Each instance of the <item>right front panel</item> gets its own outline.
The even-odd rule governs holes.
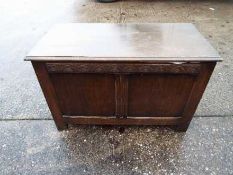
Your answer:
[[[181,116],[184,108],[189,96],[193,86],[194,81],[196,76],[189,74],[133,74],[128,76],[128,116],[137,117],[144,117],[142,116],[150,117],[175,117]]]

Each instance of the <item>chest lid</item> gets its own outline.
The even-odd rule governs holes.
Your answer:
[[[216,51],[208,42],[197,30],[193,24],[187,23],[158,23],[136,24],[115,24],[93,23],[68,23],[66,24],[59,24],[53,27],[38,43],[27,56],[25,60],[36,61],[44,60],[45,61],[178,61],[176,62],[183,61],[193,62],[200,61],[221,61],[220,57]]]

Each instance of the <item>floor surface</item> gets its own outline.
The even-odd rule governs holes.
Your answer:
[[[0,164],[0,174],[21,174],[25,175],[30,174],[36,175],[43,174],[52,174],[56,175],[73,174],[117,175],[141,175],[164,174],[191,174],[196,175],[205,174],[228,175],[233,174],[233,117],[196,117],[192,122],[190,127],[186,133],[179,133],[165,128],[149,127],[126,127],[125,129],[118,127],[82,126],[70,128],[69,131],[58,132],[52,120],[36,121],[2,121],[0,124],[0,141],[1,145]]]

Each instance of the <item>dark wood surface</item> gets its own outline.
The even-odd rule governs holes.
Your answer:
[[[73,66],[73,69],[66,69],[70,62],[54,63],[33,61],[34,68],[58,128],[59,129],[65,129],[68,123],[77,124],[98,124],[131,125],[175,125],[177,130],[186,131],[203,93],[216,63],[214,62],[199,63],[167,64],[127,64],[129,63],[121,64],[114,71],[107,71],[110,63],[105,63],[101,63],[101,69],[97,69],[100,63],[91,63],[90,68],[84,64],[85,69],[78,70],[76,66]],[[138,69],[142,65],[142,67],[152,66],[154,71],[136,71],[142,69]],[[82,63],[76,63],[73,65],[78,65]],[[125,65],[129,69],[124,69]],[[105,64],[106,64],[106,70],[104,70]],[[167,68],[172,66],[171,70]],[[63,64],[65,68],[61,68]]]
[[[81,124],[88,125],[86,124],[93,125],[156,125],[160,126],[163,125],[168,126],[170,125],[175,126],[179,124],[181,120],[181,118],[179,117],[145,117],[147,116],[141,117],[136,117],[138,118],[132,117],[127,117],[127,119],[123,118],[110,117],[96,116],[63,116],[66,123],[67,122],[68,123],[80,125]]]
[[[27,56],[26,60],[65,61],[132,61],[136,60],[141,61],[217,61],[221,60],[218,54],[208,42],[197,30],[194,25],[187,23],[177,23],[133,24],[83,24],[71,23],[69,24],[60,24],[51,29]]]
[[[49,73],[107,73],[105,74],[112,73],[122,73],[120,72],[129,73],[163,73],[170,74],[168,73],[177,74],[198,74],[200,71],[200,65],[198,64],[177,64],[165,63],[157,64],[149,63],[151,64],[145,63],[96,63],[90,62],[92,63],[66,63],[62,62],[64,63],[46,63],[46,67],[47,67]]]
[[[108,116],[113,116],[115,113],[115,75],[87,74],[65,74],[59,73],[57,74],[50,74],[51,80],[54,86],[57,96],[57,97],[62,113],[66,115],[83,115],[87,116],[91,115]]]
[[[182,118],[182,120],[177,127],[177,129],[182,131],[187,129],[192,118],[196,110],[207,85],[212,73],[214,69],[216,64],[215,62],[211,62],[211,63],[202,64],[201,72],[200,73],[197,77],[194,85],[193,86],[191,93],[189,94],[189,98],[186,102],[186,105],[183,111]]]
[[[54,86],[51,81],[45,65],[44,63],[38,62],[32,62],[32,64],[33,66],[39,82],[45,97],[48,105],[52,114],[54,120],[58,129],[59,130],[66,129],[67,127],[67,122],[66,124],[62,116],[62,113],[58,104],[58,101],[56,93],[54,89]]]
[[[185,75],[173,75],[155,74],[157,75],[152,74],[146,75],[135,74],[128,77],[128,82],[129,86],[128,105],[128,115],[137,117],[138,116],[159,116],[166,117],[170,116],[177,117],[181,116],[185,105],[190,93],[193,86],[195,80],[195,76]]]
[[[118,125],[169,125],[180,131],[186,131],[207,85],[210,77],[214,69],[216,62],[221,60],[218,54],[200,34],[192,24],[66,24],[59,25],[50,31],[32,51],[28,56],[26,60],[31,60],[42,89],[58,129],[61,130],[67,128],[67,124],[95,124]]]

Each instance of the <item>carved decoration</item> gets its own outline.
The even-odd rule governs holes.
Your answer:
[[[198,74],[200,71],[200,65],[198,64],[126,64],[120,63],[116,64],[110,63],[46,63],[47,69],[49,73],[163,73],[184,74]]]

